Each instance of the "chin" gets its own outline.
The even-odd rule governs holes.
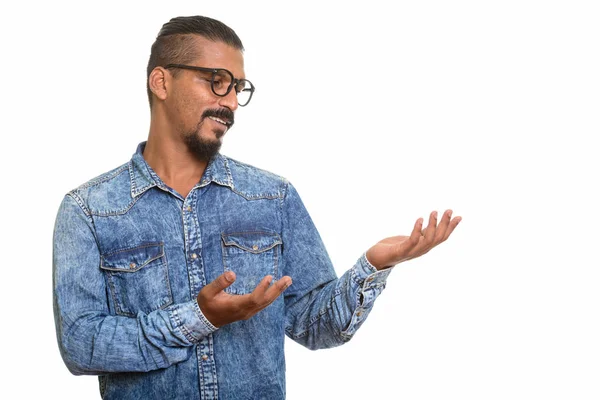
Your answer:
[[[214,133],[216,138],[219,140],[225,135],[227,130],[226,129],[224,130],[214,129],[213,132]]]
[[[199,160],[206,161],[219,152],[222,143],[220,139],[224,134],[224,131],[215,132],[214,134],[208,135],[210,138],[203,137],[198,133],[184,136],[185,143],[192,154]]]

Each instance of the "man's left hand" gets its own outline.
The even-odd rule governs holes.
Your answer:
[[[419,218],[416,222],[413,230],[410,236],[396,236],[383,239],[368,250],[366,255],[368,260],[373,266],[379,270],[393,266],[397,264],[420,256],[426,253],[447,239],[461,220],[459,216],[452,218],[452,210],[447,210],[438,225],[437,220],[437,211],[434,211],[430,214],[428,226],[423,230],[423,219]]]

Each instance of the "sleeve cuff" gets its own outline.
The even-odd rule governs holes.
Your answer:
[[[366,252],[359,259],[351,271],[352,280],[355,285],[353,291],[355,293],[356,305],[352,313],[351,321],[347,327],[342,333],[346,341],[349,340],[366,319],[372,308],[376,299],[384,289],[386,284],[386,280],[390,273],[392,268],[387,268],[383,270],[378,270],[370,263],[366,257]]]
[[[387,279],[393,267],[388,268],[381,270],[377,270],[368,260],[365,252],[360,258],[353,269],[352,277],[357,284],[361,286],[363,291],[370,289],[378,288],[385,285]]]
[[[175,327],[178,328],[189,341],[194,344],[198,343],[201,339],[217,330],[218,328],[211,324],[203,314],[196,300],[193,300],[189,302],[176,305],[170,310],[169,315],[172,322]]]

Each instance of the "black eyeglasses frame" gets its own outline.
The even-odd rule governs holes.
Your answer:
[[[225,97],[230,93],[232,88],[237,86],[240,82],[246,82],[250,85],[249,89],[244,89],[244,91],[250,90],[250,95],[248,99],[244,104],[238,103],[239,106],[243,107],[249,104],[255,90],[254,85],[249,80],[245,79],[239,79],[235,78],[233,74],[229,70],[222,68],[210,68],[194,66],[182,64],[168,64],[163,67],[167,69],[171,68],[184,69],[203,72],[208,72],[212,73],[211,78],[211,89],[214,94],[219,97]],[[229,86],[224,94],[220,94],[215,91],[214,86],[214,81],[215,77],[219,71],[224,71],[231,76],[231,82]],[[236,97],[238,93],[239,93],[236,88]]]

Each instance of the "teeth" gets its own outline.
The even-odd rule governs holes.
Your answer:
[[[228,124],[224,121],[220,119],[215,117],[209,116],[209,118],[224,125],[226,125]]]

